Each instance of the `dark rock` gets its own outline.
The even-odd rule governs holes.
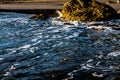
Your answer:
[[[117,12],[120,16],[120,10],[117,10]]]
[[[120,80],[120,72],[119,74],[115,76],[114,80]]]
[[[117,10],[117,12],[120,18],[120,10]]]
[[[109,76],[104,80],[120,80],[120,72],[114,72],[116,73],[109,74]]]
[[[63,18],[67,20],[71,20],[74,21],[72,20],[83,21],[99,21],[103,20],[102,21],[114,19],[118,18],[118,15],[116,11],[111,7],[110,6],[103,3],[100,3],[94,0],[69,0],[69,1],[65,3],[62,9]]]
[[[32,19],[47,19],[48,17],[48,15],[41,14],[37,14],[29,18]]]
[[[54,17],[58,16],[58,15],[55,10],[42,10],[39,12],[40,13],[33,16],[29,18],[32,19],[42,19],[40,20],[48,19],[50,17]]]

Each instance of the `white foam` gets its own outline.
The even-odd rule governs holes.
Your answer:
[[[22,23],[22,22],[25,23],[29,23],[23,18],[8,18],[4,19],[0,19],[0,22],[4,22],[3,21],[10,23],[8,22],[13,22],[16,21],[14,22],[18,21]]]
[[[90,59],[86,62],[93,62],[93,59]]]
[[[31,48],[29,51],[32,53],[34,53],[34,50]]]
[[[33,42],[35,42],[39,39],[36,38],[31,40]]]
[[[0,58],[0,61],[4,59],[5,58]]]
[[[115,51],[117,52],[112,52],[107,55],[110,56],[116,57],[120,55],[120,51]]]
[[[61,80],[70,80],[74,78],[73,75],[73,73],[71,72],[66,75],[70,76],[66,78],[64,79]]]
[[[104,26],[88,26],[87,28],[100,30],[110,29],[110,27]]]
[[[72,33],[74,34],[66,37],[65,38],[65,39],[69,39],[74,37],[78,37],[79,33],[80,32],[74,32],[76,33]]]
[[[102,62],[97,62],[96,66],[100,66],[98,65]]]
[[[64,22],[59,20],[58,22],[57,18],[53,18],[52,21],[52,25],[63,25],[64,23]]]
[[[102,74],[98,74],[95,72],[91,74],[95,77],[104,77],[104,75]]]
[[[85,69],[89,69],[93,68],[93,66],[89,64],[82,64],[80,65],[82,70]]]
[[[36,57],[37,59],[41,57],[39,56]]]
[[[64,44],[65,43],[61,42],[57,44],[55,44],[51,47],[56,47],[60,46]]]
[[[7,76],[11,73],[9,72],[7,72],[3,75],[6,76]]]
[[[19,48],[20,49],[26,49],[31,47],[31,45],[25,45]]]
[[[17,50],[23,49],[27,49],[31,47],[31,45],[24,45],[24,46],[17,48],[10,49],[13,50],[9,53],[7,54],[11,54],[17,52]]]
[[[108,68],[111,69],[116,69],[117,70],[118,69],[119,71],[120,67],[120,66],[112,65]]]
[[[43,54],[46,55],[48,55],[48,53]]]
[[[101,23],[101,25],[105,23],[102,21],[92,21],[94,22],[90,22],[87,24],[92,25],[96,24],[100,25]]]
[[[11,54],[16,52],[18,50],[14,48],[15,49],[11,49],[13,50],[9,53],[7,54]]]
[[[72,21],[71,23],[75,25],[73,26],[79,26],[79,22],[77,21]]]
[[[14,70],[15,68],[15,66],[11,66],[9,70]]]

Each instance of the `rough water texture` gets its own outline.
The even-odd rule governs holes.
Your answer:
[[[21,14],[13,13],[0,13],[0,80],[120,80],[120,31],[118,30],[120,26],[120,19],[103,22],[79,22],[75,21],[73,22],[69,22],[63,21],[57,18],[50,18],[46,20],[33,20],[28,18],[32,16],[32,15]]]

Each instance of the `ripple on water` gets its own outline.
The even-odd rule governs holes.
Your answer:
[[[101,80],[106,79],[106,80],[114,74],[119,73],[120,65],[119,59],[120,41],[120,31],[113,28],[111,28],[115,26],[120,27],[120,20],[116,20],[96,22],[85,22],[69,21],[71,22],[61,20],[56,18],[51,18],[47,20],[32,20],[28,18],[32,15],[30,15],[14,13],[0,13],[0,46],[0,79],[13,79],[22,80],[41,79],[48,80],[48,79],[52,80],[64,79],[62,80],[76,79],[74,80],[83,79],[87,79],[89,78],[94,79],[100,78]]]

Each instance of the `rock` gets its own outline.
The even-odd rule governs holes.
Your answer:
[[[103,20],[102,21],[114,19],[118,18],[118,15],[116,11],[111,7],[110,6],[103,3],[98,2],[94,0],[69,0],[69,1],[65,3],[62,9],[63,18],[70,21],[76,20],[79,21],[99,21]]]
[[[47,19],[49,17],[47,15],[41,14],[37,14],[29,18],[32,19]]]
[[[114,79],[115,80],[120,80],[120,73],[116,75]]]
[[[48,19],[50,17],[54,17],[58,16],[58,15],[55,10],[40,10],[39,14],[33,15],[35,16],[30,17],[30,19],[42,19],[40,20]]]
[[[120,10],[117,10],[117,12],[120,18]]]
[[[117,13],[120,14],[120,10],[118,10]]]

